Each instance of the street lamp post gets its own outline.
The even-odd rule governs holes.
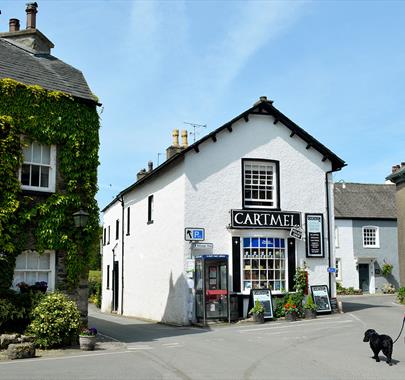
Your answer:
[[[78,289],[76,289],[74,297],[76,301],[81,314],[82,322],[87,325],[88,306],[87,301],[88,303],[88,279],[82,275],[79,281],[79,285]],[[73,214],[74,224],[76,228],[81,229],[86,226],[89,217],[89,213],[81,209]],[[79,245],[79,252],[80,250],[80,243]]]

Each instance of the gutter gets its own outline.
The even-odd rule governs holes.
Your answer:
[[[122,197],[118,199],[121,204],[122,208],[121,229],[121,295],[120,310],[120,314],[123,315],[123,310],[124,290],[124,199],[123,195],[120,196]]]

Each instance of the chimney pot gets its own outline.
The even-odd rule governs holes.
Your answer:
[[[261,96],[260,99],[260,101],[264,102],[267,101],[267,96]]]
[[[20,23],[19,19],[13,18],[9,20],[9,32],[15,32],[20,30]]]
[[[35,1],[34,3],[28,3],[26,4],[27,24],[26,29],[36,29],[36,17],[38,5]]]
[[[392,173],[395,173],[396,171],[396,165],[393,165],[392,168]]]
[[[182,138],[182,148],[187,148],[188,146],[188,134],[187,130],[182,130],[181,136]]]
[[[401,162],[401,167],[400,165],[401,169],[405,167],[405,162]]]
[[[173,141],[172,146],[177,147],[179,147],[179,131],[178,129],[174,129],[172,133]]]
[[[153,162],[152,161],[148,161],[148,172],[152,172],[153,170]]]

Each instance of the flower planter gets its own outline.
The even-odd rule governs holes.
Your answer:
[[[96,337],[95,335],[91,336],[86,336],[80,335],[79,337],[80,349],[83,350],[87,351],[94,350],[96,342]]]
[[[262,324],[263,322],[264,324],[264,313],[256,313],[258,314],[253,314],[253,318],[254,322]]]
[[[308,309],[304,309],[304,315],[305,319],[313,319],[317,317],[317,313],[316,310]]]
[[[285,318],[287,321],[291,322],[296,321],[298,317],[296,312],[289,312],[291,313],[286,313]]]

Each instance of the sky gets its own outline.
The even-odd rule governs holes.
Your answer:
[[[99,189],[97,197],[101,210],[123,189],[135,182],[137,171],[146,167],[149,160],[162,163],[166,149],[171,143],[173,128],[194,130],[188,123],[207,126],[196,128],[197,139],[219,127],[252,106],[263,95],[274,101],[274,106],[326,146],[346,162],[348,166],[334,175],[336,181],[367,183],[383,183],[392,166],[405,161],[405,1],[162,1],[38,0],[37,28],[55,44],[52,54],[83,72],[90,87],[102,104],[99,110],[101,120],[100,143]],[[18,18],[25,28],[25,0],[0,0],[0,31],[7,31],[9,18]]]

